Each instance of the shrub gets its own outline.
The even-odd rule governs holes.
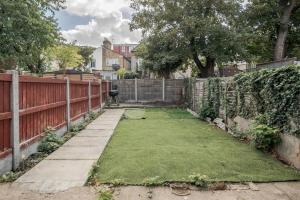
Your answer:
[[[189,181],[190,179],[191,183],[199,187],[206,188],[208,187],[208,177],[206,175],[194,174],[189,176]]]
[[[280,144],[281,140],[279,132],[279,130],[268,126],[266,125],[258,125],[253,129],[254,143],[256,148],[265,151],[271,151],[276,145]]]
[[[45,133],[46,135],[42,140],[39,146],[38,145],[38,150],[39,152],[49,154],[53,152],[59,148],[64,142],[63,139],[60,138],[54,133],[50,130],[46,130]]]
[[[213,121],[216,117],[217,119],[217,114],[213,108],[207,105],[205,105],[201,108],[200,113],[200,118],[204,120],[204,119],[209,118],[211,118]]]

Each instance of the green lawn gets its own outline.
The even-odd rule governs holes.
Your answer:
[[[146,111],[128,110],[126,119],[122,120],[118,126],[110,143],[101,157],[95,170],[94,178],[101,183],[111,183],[118,179],[127,184],[142,184],[145,179],[159,176],[160,182],[171,181],[188,181],[188,177],[193,174],[198,174],[205,175],[212,181],[227,181],[234,182],[247,181],[262,182],[277,181],[300,180],[300,173],[274,159],[270,156],[262,153],[249,145],[240,142],[223,131],[195,118],[184,110],[176,109],[147,109]]]

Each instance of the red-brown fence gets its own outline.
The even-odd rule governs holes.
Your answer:
[[[11,83],[12,79],[11,75],[4,74],[0,76],[0,158],[7,155],[11,150],[10,140],[11,124],[11,116],[12,118],[11,111],[10,100],[11,96],[10,95],[11,87]]]
[[[88,100],[89,102],[88,96],[89,84],[88,82],[74,81],[70,81],[70,89],[71,109],[71,119],[74,120],[78,119],[79,118],[88,112]]]
[[[19,76],[19,130],[20,148],[24,147],[38,140],[47,127],[52,127],[58,129],[66,125],[68,121],[67,110],[67,80],[49,79],[25,76]],[[90,109],[94,110],[100,108],[103,102],[105,102],[110,84],[110,82],[105,81],[101,84],[100,82],[90,82],[92,83],[81,81],[69,81],[70,95],[70,120],[74,121],[88,113]],[[12,130],[11,120],[12,120],[11,98],[12,90],[12,75],[8,74],[0,74],[0,158],[3,158],[10,154],[12,150],[11,138]]]
[[[106,102],[107,99],[109,94],[108,95],[110,88],[111,90],[112,82],[108,81],[107,81],[102,81],[102,102]]]
[[[21,146],[37,140],[43,132],[47,127],[60,128],[66,124],[66,81],[62,80],[54,79],[44,79],[33,77],[23,76],[19,78],[19,106],[20,112],[19,116],[20,132],[20,140]]]

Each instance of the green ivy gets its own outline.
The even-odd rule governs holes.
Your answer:
[[[276,128],[285,133],[291,133],[296,135],[300,135],[300,66],[293,65],[275,69],[266,69],[250,73],[243,73],[236,75],[232,80],[225,80],[225,86],[222,85],[222,79],[218,78],[209,78],[204,87],[206,96],[202,100],[201,116],[216,115],[216,117],[220,115],[219,110],[221,108],[226,110],[227,116],[232,119],[237,116],[240,116],[247,119],[254,119],[256,116],[263,115],[268,126]]]
[[[252,113],[262,114],[266,117],[267,125],[278,128],[282,131],[296,133],[299,131],[299,123],[297,128],[292,127],[290,121],[293,119],[298,120],[300,117],[300,66],[295,66],[294,65],[272,70],[263,70],[251,73],[245,73],[237,75],[234,80],[237,84],[240,97],[238,98],[243,99],[243,95],[249,92],[254,102],[252,103],[256,106],[250,106],[252,109]],[[239,109],[243,113],[247,112],[244,104],[242,99],[239,106],[245,109]]]

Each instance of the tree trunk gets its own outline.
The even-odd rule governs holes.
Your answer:
[[[285,55],[285,46],[288,34],[289,24],[291,15],[296,5],[296,0],[286,1],[288,0],[281,0],[280,2],[282,5],[282,15],[280,20],[280,24],[278,32],[277,39],[274,51],[274,61],[279,61],[284,59]],[[287,3],[290,2],[290,4]]]
[[[214,75],[215,59],[208,56],[207,58],[206,56],[206,65],[202,68],[201,69],[199,76],[200,78],[204,78],[213,77]]]

